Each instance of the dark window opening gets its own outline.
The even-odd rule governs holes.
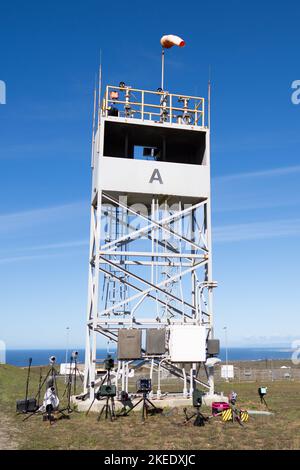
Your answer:
[[[104,148],[104,156],[144,160],[161,161],[177,163],[198,164],[205,164],[206,133],[200,131],[175,129],[142,125],[118,123],[105,121]]]

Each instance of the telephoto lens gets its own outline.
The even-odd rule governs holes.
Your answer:
[[[49,360],[51,364],[54,364],[56,361],[56,357],[54,356],[50,356]]]

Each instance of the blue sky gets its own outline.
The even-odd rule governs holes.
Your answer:
[[[160,37],[164,34],[180,34],[187,42],[185,49],[172,49],[166,58],[166,87],[176,93],[206,95],[208,72],[210,65],[213,85],[212,106],[212,166],[213,188],[214,274],[219,283],[215,298],[216,333],[223,339],[222,327],[227,324],[229,343],[235,345],[286,343],[300,335],[300,249],[300,209],[299,182],[300,107],[291,103],[292,82],[300,78],[298,55],[300,7],[297,1],[275,2],[202,1],[162,3],[152,0],[150,9],[142,2],[67,1],[49,2],[2,0],[0,8],[0,80],[6,81],[7,105],[0,105],[0,287],[1,337],[9,347],[64,347],[66,326],[71,327],[71,344],[83,347],[87,290],[90,176],[90,151],[93,89],[101,48],[104,83],[118,84],[122,80],[136,87],[156,90],[160,79]]]

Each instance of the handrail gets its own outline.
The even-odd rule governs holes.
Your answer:
[[[205,98],[186,95],[175,94],[164,91],[155,91],[136,89],[126,86],[113,86],[109,85],[106,87],[105,98],[103,101],[102,112],[104,116],[112,115],[121,117],[146,119],[151,120],[156,120],[159,115],[159,122],[172,124],[176,123],[190,126],[205,127]],[[173,104],[177,98],[177,104]]]

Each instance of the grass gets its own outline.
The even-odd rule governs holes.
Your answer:
[[[191,425],[181,426],[184,418],[181,408],[170,410],[166,413],[147,418],[146,424],[142,424],[140,412],[133,413],[125,418],[120,418],[115,422],[96,421],[96,415],[92,413],[87,417],[80,413],[72,413],[69,420],[59,420],[52,426],[42,421],[41,416],[35,416],[23,423],[23,416],[17,416],[15,412],[15,400],[23,397],[27,371],[9,365],[0,365],[0,414],[2,429],[2,449],[8,441],[11,447],[21,449],[104,449],[110,450],[141,449],[150,450],[243,449],[300,449],[300,405],[299,382],[269,382],[267,399],[270,409],[275,412],[273,417],[253,416],[243,428],[237,424],[225,423],[218,419],[213,419],[203,428],[198,428]],[[239,404],[243,408],[260,409],[257,393],[258,383],[242,383],[230,384],[222,383],[217,386],[226,393],[233,389],[238,392]],[[30,387],[30,395],[35,395],[37,389],[39,370],[34,367]],[[203,413],[208,415],[209,409],[203,408]]]

